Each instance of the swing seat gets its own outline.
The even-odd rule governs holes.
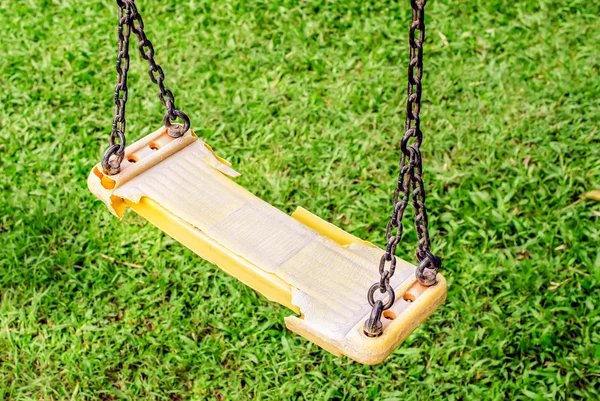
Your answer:
[[[446,299],[446,281],[440,273],[437,277],[437,284],[427,287],[420,285],[415,278],[415,266],[400,259],[390,283],[395,290],[396,300],[392,307],[384,312],[382,336],[372,338],[364,335],[363,326],[371,311],[366,295],[370,286],[379,280],[378,265],[383,251],[370,243],[353,236],[301,208],[289,216],[250,193],[230,178],[240,176],[227,161],[219,157],[191,131],[175,140],[162,128],[127,147],[120,173],[111,176],[105,175],[98,163],[88,177],[88,185],[92,193],[105,203],[113,214],[121,218],[128,207],[200,256],[272,300],[287,307],[299,315],[285,318],[286,327],[337,356],[345,355],[363,364],[376,364],[382,361]]]

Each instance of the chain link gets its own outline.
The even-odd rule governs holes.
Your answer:
[[[383,311],[392,307],[396,295],[389,281],[394,274],[397,261],[395,254],[403,233],[403,226],[402,222],[405,210],[411,200],[415,215],[415,224],[418,241],[416,256],[419,262],[415,277],[422,284],[428,286],[435,284],[437,272],[441,266],[441,259],[431,253],[427,213],[425,202],[425,191],[422,176],[422,160],[420,148],[423,139],[420,123],[421,95],[422,91],[423,45],[425,38],[424,10],[426,1],[411,0],[412,12],[412,21],[409,32],[410,60],[408,67],[408,92],[406,112],[405,132],[401,141],[400,171],[393,197],[393,211],[386,230],[386,248],[379,265],[380,280],[372,285],[367,296],[369,303],[373,308],[370,316],[365,323],[364,330],[368,336],[375,337],[382,333],[381,318]],[[387,303],[373,298],[377,289],[383,296],[387,295]]]
[[[166,108],[166,112],[163,119],[164,124],[170,136],[179,137],[190,129],[190,121],[187,115],[175,107],[174,95],[164,84],[165,77],[162,68],[156,62],[154,58],[154,49],[152,44],[148,39],[145,33],[143,20],[137,9],[133,0],[116,0],[119,10],[119,21],[118,32],[119,42],[116,62],[117,80],[114,98],[115,110],[111,134],[109,140],[109,146],[102,157],[102,166],[105,172],[110,175],[117,174],[120,170],[120,165],[123,159],[126,145],[125,131],[126,125],[125,111],[128,96],[127,79],[130,62],[129,51],[129,39],[132,31],[137,37],[139,42],[138,47],[142,58],[148,61],[149,65],[148,73],[151,81],[159,87],[159,99]],[[182,120],[183,124],[172,124],[178,117]]]

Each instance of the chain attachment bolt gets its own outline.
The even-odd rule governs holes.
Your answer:
[[[381,283],[374,283],[370,288],[367,296],[369,303],[372,307],[371,315],[365,322],[363,330],[368,337],[379,337],[383,332],[383,325],[381,321],[383,311],[391,308],[395,301],[395,293],[390,284],[387,278],[390,274],[384,273],[383,287]],[[374,293],[378,290],[383,294],[388,294],[387,302],[384,304],[382,300],[374,301]]]
[[[364,326],[363,330],[366,336],[371,337],[376,337],[380,336],[383,332],[383,325],[381,321],[383,310],[383,303],[379,300],[373,306],[370,317],[366,320]]]

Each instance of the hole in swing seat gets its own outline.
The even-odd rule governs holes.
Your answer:
[[[135,163],[139,160],[137,156],[133,155],[129,155],[128,157],[127,155],[127,161],[131,163]]]
[[[393,311],[389,310],[385,310],[383,313],[383,317],[389,320],[394,320],[396,318],[396,314]]]
[[[411,302],[415,301],[416,298],[414,294],[406,292],[406,293],[403,294],[403,299],[407,302]]]
[[[160,147],[160,145],[156,142],[151,142],[149,145],[150,149],[154,150],[158,150]]]
[[[415,282],[412,286],[407,289],[402,296],[403,300],[410,303],[414,302],[426,291],[428,287],[426,287],[417,282]]]

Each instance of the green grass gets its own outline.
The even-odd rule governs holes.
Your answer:
[[[373,368],[337,358],[285,329],[283,318],[291,312],[270,302],[200,258],[130,212],[120,223],[87,191],[85,178],[105,148],[112,118],[116,9],[113,1],[32,0],[0,2],[0,85],[0,400],[124,399],[350,399],[453,400],[600,399],[600,204],[588,200],[569,207],[588,190],[600,189],[600,3],[593,1],[430,0],[427,7],[428,39],[425,52],[423,127],[426,138],[423,148],[434,251],[442,255],[449,286],[448,301],[384,363]],[[409,2],[329,1],[231,2],[138,0],[138,5],[179,107],[191,116],[193,129],[244,174],[239,183],[288,213],[299,204],[350,232],[381,245],[395,179],[405,99]],[[127,131],[131,142],[161,125],[162,109],[133,46]],[[415,232],[410,228],[400,249],[401,256],[413,261]],[[102,253],[143,268],[111,263]]]

